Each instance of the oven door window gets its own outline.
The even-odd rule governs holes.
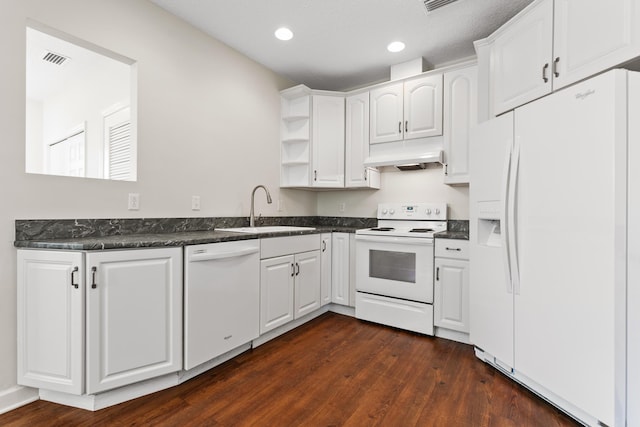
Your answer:
[[[369,277],[403,282],[416,283],[416,253],[412,252],[383,251],[381,250],[369,250]]]

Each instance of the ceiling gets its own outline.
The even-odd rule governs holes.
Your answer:
[[[280,74],[314,89],[335,90],[346,90],[389,79],[389,66],[422,57],[434,67],[462,60],[474,56],[473,41],[487,36],[533,0],[460,0],[427,14],[421,0],[150,0],[156,4],[247,56]],[[295,38],[286,42],[278,40],[273,36],[275,29],[284,25],[293,31]],[[387,52],[386,46],[395,39],[404,42],[407,49],[398,53]]]

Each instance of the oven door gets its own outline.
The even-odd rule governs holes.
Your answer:
[[[433,267],[434,257],[433,239],[385,236],[356,235],[356,287],[357,291],[427,303],[433,303]]]

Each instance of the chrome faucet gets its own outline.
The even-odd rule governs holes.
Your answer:
[[[270,195],[269,190],[263,185],[257,185],[253,190],[251,196],[250,217],[250,227],[254,227],[255,225],[254,208],[254,203],[255,193],[258,188],[263,188],[265,191],[267,199],[267,203],[270,204],[272,203],[272,199]]]

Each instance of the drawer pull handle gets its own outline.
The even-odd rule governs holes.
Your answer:
[[[295,268],[294,263],[291,263],[291,276],[292,278],[295,274]]]
[[[92,289],[96,289],[97,288],[96,277],[97,271],[97,267],[93,266],[91,270],[92,270],[92,282],[91,287]]]
[[[327,248],[326,240],[323,240],[322,243],[322,252],[325,252]]]
[[[454,248],[446,247],[446,250],[451,251],[459,251],[457,252],[461,251],[461,248]]]
[[[437,267],[436,272],[436,281],[439,281],[439,269],[441,268]]]
[[[548,67],[549,69],[549,63],[547,63],[543,66],[542,71],[542,78],[545,84],[546,83],[548,82],[547,71]]]
[[[556,57],[553,64],[553,73],[556,78],[560,76],[560,74],[558,68],[558,64],[560,60],[560,58],[558,57]]]
[[[300,272],[300,268],[299,263],[296,263],[296,271],[295,275],[298,276]]]
[[[71,273],[71,286],[72,286],[77,289],[78,289],[79,285],[77,282],[74,282],[74,274],[78,272],[79,271],[79,267],[75,266]]]

